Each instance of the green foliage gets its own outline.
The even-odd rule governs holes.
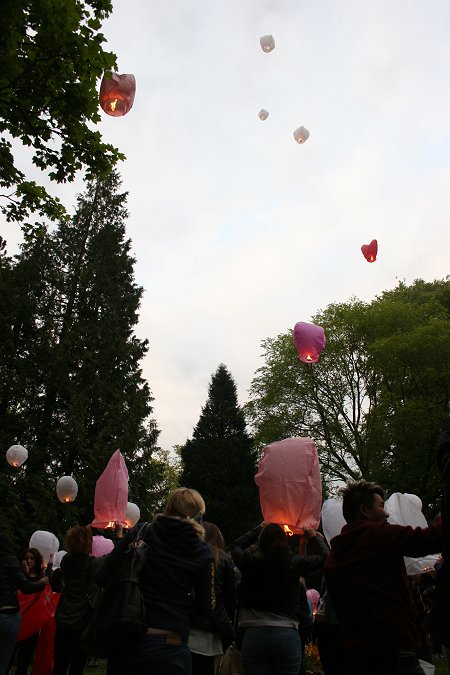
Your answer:
[[[257,447],[261,449],[265,444],[291,436],[312,436],[317,442],[324,481],[331,483],[361,477],[380,481],[388,491],[416,492],[430,511],[437,508],[439,484],[435,466],[434,450],[440,425],[450,393],[450,282],[446,280],[429,283],[420,280],[408,287],[403,284],[367,304],[354,299],[347,303],[331,305],[312,318],[313,322],[324,327],[328,343],[317,365],[306,365],[299,362],[292,339],[292,332],[262,341],[265,363],[256,373],[251,385],[250,400],[244,409],[254,429]]]
[[[193,437],[181,449],[182,469],[181,484],[197,489],[206,501],[206,519],[218,525],[228,543],[232,542],[236,537],[257,524],[261,519],[257,489],[254,480],[256,469],[255,456],[251,439],[247,433],[244,416],[238,405],[236,385],[231,375],[225,366],[221,364],[211,379],[208,398],[193,433]]]
[[[31,150],[32,161],[40,169],[47,172],[51,180],[59,182],[73,181],[78,170],[85,169],[88,180],[109,171],[122,156],[113,146],[102,142],[100,133],[92,129],[92,124],[99,122],[98,79],[104,71],[116,67],[116,57],[101,47],[106,38],[99,32],[102,22],[112,11],[111,0],[31,0],[27,3],[5,0],[2,4],[2,27],[0,34],[0,186],[4,191],[1,209],[9,220],[23,221],[29,214],[34,212],[52,219],[60,219],[65,212],[59,200],[51,197],[43,187],[26,179],[25,173],[18,168],[14,158],[12,139],[17,139]]]

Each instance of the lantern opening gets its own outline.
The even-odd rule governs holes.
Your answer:
[[[289,536],[293,536],[293,532],[289,527],[289,526],[285,524],[281,527],[283,527],[285,534]]]

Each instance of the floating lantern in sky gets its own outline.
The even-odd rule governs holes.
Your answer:
[[[320,519],[320,515],[322,492],[320,470],[315,442],[310,438],[290,438],[275,442],[265,447],[259,463],[255,481],[258,486],[261,506],[264,520],[282,525],[286,533],[302,533],[304,528],[310,528],[317,529]]]
[[[269,115],[269,113],[267,110],[263,109],[261,109],[258,115],[261,120],[266,120]]]
[[[7,450],[6,455],[7,460],[10,465],[16,468],[20,467],[27,459],[28,455],[28,452],[26,448],[20,445],[13,445]]]
[[[275,47],[275,41],[272,35],[265,35],[260,38],[260,42],[262,50],[267,53],[271,52]]]
[[[28,544],[30,548],[37,548],[43,557],[45,565],[49,563],[50,554],[55,555],[59,548],[59,541],[55,535],[51,532],[38,530],[33,533]]]
[[[128,471],[123,457],[119,450],[116,450],[110,459],[107,466],[97,481],[95,490],[94,501],[94,510],[95,516],[92,526],[100,529],[109,527],[113,528],[116,521],[125,526],[126,523],[125,518],[128,500]]]
[[[134,503],[128,502],[127,505],[125,518],[126,522],[126,527],[132,527],[139,521],[140,515],[140,510],[138,506]]]
[[[364,256],[369,263],[374,262],[376,259],[378,249],[377,240],[373,239],[368,245],[365,244],[361,246],[361,250]]]
[[[130,74],[105,73],[101,83],[99,98],[102,109],[109,115],[117,117],[126,115],[132,107],[134,102],[136,87],[136,83],[134,75]]]
[[[310,134],[308,130],[303,126],[302,126],[295,130],[293,134],[294,138],[297,142],[297,143],[302,144],[309,138]]]
[[[294,343],[299,355],[300,361],[307,363],[317,363],[320,355],[326,344],[326,340],[323,328],[314,324],[303,322],[296,322],[294,329]]]
[[[72,476],[62,476],[57,482],[56,486],[56,490],[57,496],[60,502],[67,503],[73,502],[77,496],[78,490],[78,486],[75,480]]]

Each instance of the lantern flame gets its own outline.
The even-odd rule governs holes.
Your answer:
[[[109,105],[110,109],[110,110],[114,112],[116,109],[117,104],[118,100],[117,98],[112,100],[111,100]]]
[[[309,353],[306,357],[307,362],[308,361],[312,361],[312,358],[310,354]]]
[[[289,527],[288,525],[284,524],[283,527],[285,534],[289,536],[293,536],[293,532]]]

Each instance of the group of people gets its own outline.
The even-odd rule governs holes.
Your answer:
[[[331,541],[330,550],[320,532],[305,530],[306,551],[294,552],[281,525],[264,522],[237,539],[231,546],[231,556],[225,552],[223,538],[216,525],[202,521],[207,507],[198,491],[179,487],[170,494],[163,513],[156,516],[143,535],[148,552],[139,578],[147,615],[147,631],[128,644],[119,644],[107,663],[107,675],[214,675],[219,656],[234,642],[239,648],[245,675],[299,675],[302,665],[304,617],[309,612],[303,580],[315,574],[321,579],[321,605],[317,617],[317,639],[325,675],[424,675],[418,658],[417,626],[403,556],[417,557],[442,552],[445,560],[438,578],[437,620],[446,645],[450,640],[450,584],[447,570],[450,462],[450,420],[445,421],[437,456],[444,481],[443,519],[424,529],[388,524],[382,487],[364,480],[348,484],[342,491],[345,526]],[[67,532],[67,554],[61,561],[63,589],[56,613],[53,675],[81,675],[87,658],[80,648],[80,637],[86,623],[89,590],[93,583],[106,587],[140,531],[137,525],[121,537],[110,554],[101,559],[91,557],[92,535],[89,528],[77,526]],[[17,588],[26,594],[42,591],[49,579],[39,573],[28,577],[13,554],[7,537],[0,533],[0,675],[6,675],[15,648],[20,622]]]

